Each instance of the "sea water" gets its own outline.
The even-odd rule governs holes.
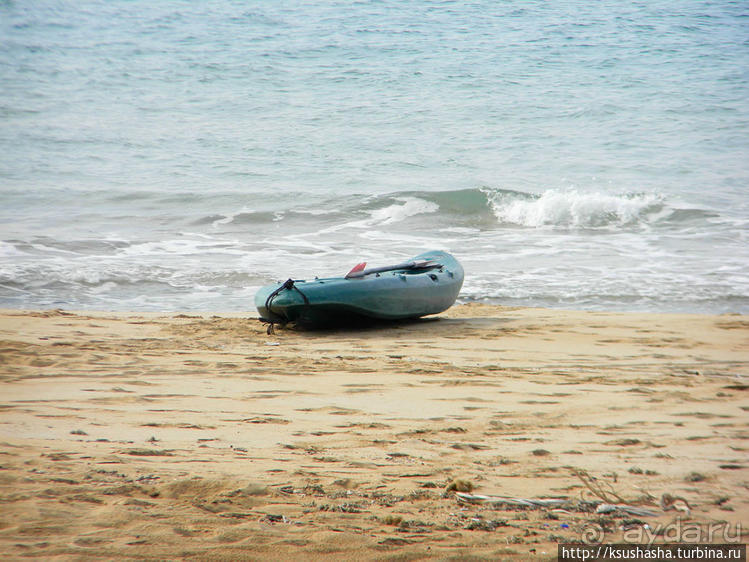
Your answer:
[[[450,251],[463,263],[467,277],[459,300],[515,305],[615,310],[749,313],[749,5],[746,1],[658,0],[650,2],[595,1],[278,1],[0,0],[0,307],[186,311],[251,311],[256,288],[277,280],[342,275],[361,260],[374,266],[396,263],[430,248]]]

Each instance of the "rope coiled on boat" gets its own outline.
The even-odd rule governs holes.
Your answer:
[[[265,308],[270,318],[268,319],[261,319],[262,322],[268,322],[267,334],[269,335],[274,333],[274,325],[279,324],[283,327],[289,322],[289,318],[284,314],[280,314],[275,312],[271,309],[273,301],[282,291],[295,289],[302,297],[306,306],[310,306],[309,298],[295,285],[296,281],[290,278],[289,278],[268,296],[265,303]]]

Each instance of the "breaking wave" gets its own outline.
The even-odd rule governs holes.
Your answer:
[[[443,228],[459,228],[464,227],[488,230],[504,227],[556,229],[627,229],[657,226],[671,227],[717,217],[714,213],[705,209],[682,208],[659,193],[586,191],[574,189],[549,189],[539,194],[499,188],[479,187],[467,189],[438,191],[416,190],[375,195],[353,194],[331,198],[307,197],[303,194],[293,194],[282,199],[268,195],[251,201],[239,196],[233,206],[230,196],[225,198],[221,212],[188,217],[174,217],[175,221],[199,229],[206,224],[213,233],[276,223],[319,232],[332,232],[353,228],[402,225],[406,227],[439,225]],[[270,202],[274,203],[273,208],[268,208]],[[206,200],[205,207],[212,203]]]
[[[527,227],[602,228],[651,224],[671,213],[662,196],[648,193],[616,194],[609,194],[597,192],[587,193],[571,190],[549,190],[538,196],[506,191],[487,191],[488,202],[500,223]]]

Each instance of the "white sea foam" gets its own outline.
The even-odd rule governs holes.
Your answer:
[[[437,212],[440,208],[436,203],[430,202],[422,199],[410,197],[400,197],[395,199],[403,204],[392,205],[371,212],[370,224],[380,224],[385,225],[403,221],[412,216]]]
[[[241,251],[235,247],[233,242],[216,240],[213,242],[207,242],[202,240],[180,239],[172,239],[168,240],[145,242],[132,245],[120,251],[121,255],[134,257],[138,256],[142,257],[149,256],[179,256],[202,255],[206,253],[216,253],[238,255],[244,255]]]
[[[0,257],[4,258],[8,258],[22,256],[28,255],[26,253],[18,249],[14,244],[0,240]]]
[[[398,197],[394,199],[399,202],[382,208],[373,210],[369,212],[369,217],[363,219],[352,221],[337,225],[321,230],[320,233],[327,234],[350,228],[371,228],[401,222],[411,217],[423,214],[435,213],[439,210],[439,206],[435,203],[414,197]]]
[[[488,196],[493,211],[500,222],[528,227],[596,228],[611,227],[649,223],[659,214],[663,207],[662,198],[655,194],[614,195],[598,192],[582,192],[575,190],[549,190],[534,198],[522,197],[504,192],[489,192]]]
[[[239,215],[252,213],[255,211],[247,206],[243,206],[240,210],[236,211],[236,212],[225,215],[221,218],[216,220],[211,223],[212,228],[215,229],[222,225],[231,224]]]

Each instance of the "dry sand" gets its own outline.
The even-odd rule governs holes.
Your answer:
[[[555,558],[556,543],[600,537],[607,542],[649,537],[660,541],[713,531],[712,542],[735,541],[738,526],[749,532],[749,320],[746,316],[659,315],[580,312],[461,305],[433,320],[326,332],[279,331],[270,336],[255,318],[4,311],[0,317],[0,550],[7,558],[284,559],[494,559]],[[564,506],[522,508],[500,503],[466,504],[458,501],[454,488],[482,495],[569,499]],[[648,508],[655,516],[594,512],[603,500]],[[682,498],[670,510],[664,494]]]

